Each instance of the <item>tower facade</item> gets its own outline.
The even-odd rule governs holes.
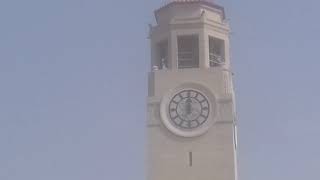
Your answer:
[[[155,11],[156,25],[150,27],[151,55],[151,70],[149,74],[147,107],[148,111],[147,126],[147,180],[237,180],[237,174],[236,151],[237,147],[234,91],[232,81],[232,75],[230,68],[229,35],[230,31],[229,26],[225,19],[225,13],[224,8],[212,2],[201,0],[178,0],[168,4]]]

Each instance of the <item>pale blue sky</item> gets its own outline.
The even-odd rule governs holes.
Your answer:
[[[147,75],[149,64],[148,23],[153,21],[153,10],[163,4],[163,0],[118,1],[104,0],[0,0],[0,180],[83,180],[94,179],[117,180],[144,180],[145,130],[144,126],[147,88]],[[319,51],[320,35],[319,10],[320,4],[319,0],[259,0],[218,0],[219,4],[225,6],[233,30],[232,41],[232,62],[234,67],[239,126],[239,168],[240,180],[295,180],[320,178],[320,144],[319,140],[320,114],[319,106],[320,98],[319,70],[320,66]]]

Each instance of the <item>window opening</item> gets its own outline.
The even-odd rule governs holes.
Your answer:
[[[196,35],[187,35],[185,36],[179,36],[178,39],[178,68],[198,68],[199,66],[199,43],[198,36]]]
[[[225,65],[225,44],[224,40],[218,39],[219,38],[209,37],[209,55],[210,67],[214,67],[223,65],[224,63]]]
[[[168,41],[166,40],[164,41],[163,41],[157,44],[157,53],[158,55],[156,65],[158,68],[159,69],[167,69],[168,67]]]

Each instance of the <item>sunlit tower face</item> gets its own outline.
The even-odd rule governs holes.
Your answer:
[[[229,26],[225,19],[224,8],[212,2],[200,0],[181,0],[171,2],[155,11],[156,25],[150,27],[151,55],[151,71],[149,75],[147,134],[148,143],[147,156],[147,180],[178,180],[182,179],[191,180],[210,180],[214,179],[237,180],[236,158],[235,105],[232,77],[230,66],[229,37]]]

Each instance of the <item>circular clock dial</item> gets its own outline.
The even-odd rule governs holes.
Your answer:
[[[208,119],[210,111],[209,102],[206,97],[201,93],[197,91],[193,90],[183,90],[175,95],[170,101],[169,106],[169,115],[172,122],[176,127],[188,130],[197,128],[204,124]]]

